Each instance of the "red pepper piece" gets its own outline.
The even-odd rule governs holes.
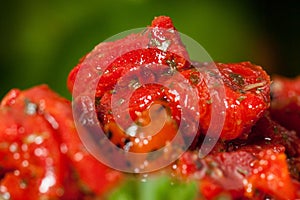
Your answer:
[[[147,121],[147,114],[151,106],[156,102],[166,102],[169,112],[169,118],[175,121],[178,127],[181,120],[182,109],[176,101],[179,97],[175,95],[174,91],[180,94],[185,92],[184,87],[172,89],[167,88],[173,83],[164,77],[164,73],[170,74],[170,80],[180,84],[185,81],[171,75],[175,72],[185,77],[188,84],[194,89],[195,93],[187,92],[189,99],[185,106],[192,113],[187,118],[186,122],[192,126],[192,131],[189,130],[187,134],[199,136],[201,133],[206,134],[211,123],[212,107],[213,99],[210,95],[209,86],[205,83],[206,76],[195,69],[188,59],[187,53],[169,17],[157,17],[152,23],[152,29],[138,35],[130,35],[118,41],[102,43],[85,57],[85,61],[80,63],[70,74],[69,85],[73,85],[75,75],[80,70],[80,76],[76,78],[82,84],[76,85],[75,93],[90,93],[88,84],[96,85],[95,89],[96,109],[98,113],[99,120],[109,133],[108,123],[113,123],[112,127],[116,127],[115,120],[121,119],[123,130],[113,128],[117,133],[112,134],[119,136],[114,138],[114,143],[123,147],[128,140],[132,142],[133,138],[126,136],[125,130],[135,122]],[[269,94],[270,78],[262,68],[247,62],[227,64],[217,63],[215,64],[220,73],[216,73],[212,78],[223,80],[225,87],[225,97],[224,102],[225,112],[220,114],[226,119],[221,132],[221,138],[227,140],[247,136],[251,128],[269,106],[270,101]],[[171,139],[177,131],[173,130],[169,135],[165,137],[168,133],[161,133],[162,138]],[[198,103],[199,114],[193,114],[192,110],[194,102]],[[126,96],[133,94],[128,104],[122,104]],[[163,49],[161,44],[168,41],[168,48]],[[199,121],[200,116],[200,132],[194,124]],[[161,145],[149,144],[153,149],[157,149]],[[118,114],[113,113],[111,108],[119,108]],[[146,41],[148,48],[141,48],[141,44]],[[163,87],[155,84],[146,84],[150,82],[162,83]],[[111,102],[113,96],[121,97],[116,101]],[[222,125],[212,123],[212,129]],[[115,87],[124,91],[115,93]],[[121,84],[123,79],[127,80],[127,85]],[[131,92],[129,87],[133,87],[137,91]],[[204,73],[206,68],[202,66]]]
[[[271,105],[271,116],[277,121],[284,126],[290,130],[295,130],[300,136],[300,128],[299,124],[300,120],[300,76],[293,79],[276,76],[273,79],[273,83],[271,87],[272,100]]]
[[[125,104],[124,102],[128,95],[131,95],[129,86],[125,86],[119,90],[115,94],[109,91],[102,98],[96,106],[100,121],[105,125],[116,120],[114,117],[118,116],[119,120],[122,120],[125,130],[129,127],[133,121],[139,123],[144,120],[145,115],[136,115],[150,109],[151,105],[158,102],[164,101],[167,109],[168,107],[170,116],[179,126],[181,118],[181,111],[180,102],[186,102],[186,106],[188,110],[194,108],[193,103],[198,102],[200,116],[190,111],[186,120],[188,124],[192,125],[200,119],[200,124],[201,132],[205,134],[210,124],[212,109],[211,107],[213,103],[207,84],[208,77],[204,73],[192,68],[181,71],[180,73],[184,78],[177,76],[172,77],[167,81],[161,72],[162,77],[151,77],[155,82],[164,83],[163,86],[158,84],[138,85],[136,90],[132,93],[129,104]],[[221,138],[226,139],[233,139],[239,137],[243,134],[248,134],[251,128],[269,106],[269,78],[261,68],[248,62],[243,63],[229,64],[216,63],[216,67],[221,71],[221,77],[224,81],[225,85],[225,92],[226,96],[224,100],[226,105],[225,112],[225,122],[221,134]],[[183,82],[183,80],[187,82],[189,86],[193,87],[195,94],[190,92],[178,83]],[[113,135],[120,135],[118,145],[125,146],[120,140],[131,137],[122,132]],[[154,149],[159,149],[159,145],[148,143]],[[118,108],[119,112],[117,114],[112,112],[112,108]],[[117,95],[117,101],[112,101],[112,95]],[[198,132],[197,126],[188,130]],[[178,98],[178,94],[184,94],[182,99]],[[172,133],[176,133],[176,129]],[[169,133],[162,133],[164,135]]]
[[[74,170],[79,177],[80,184],[84,186],[84,190],[88,189],[88,191],[98,195],[102,194],[115,185],[119,180],[121,176],[119,172],[109,168],[97,160],[87,152],[80,139],[76,131],[73,119],[72,111],[70,102],[53,92],[46,86],[42,85],[20,92],[10,93],[9,98],[4,98],[1,104],[4,110],[10,110],[17,113],[24,113],[24,110],[30,113],[34,111],[34,117],[31,122],[33,122],[27,127],[31,128],[42,129],[35,131],[29,131],[32,132],[43,133],[43,129],[47,130],[44,124],[45,124],[49,127],[53,134],[49,137],[53,143],[53,149],[56,143],[58,144],[58,150],[61,150],[54,156],[60,159],[60,155],[63,156],[63,160],[70,162],[74,168]],[[18,120],[23,123],[27,123],[26,118],[22,117]],[[52,152],[52,148],[51,144],[45,147],[49,152]],[[17,139],[22,143],[23,138],[19,136]],[[65,186],[72,185],[68,181]],[[2,127],[7,128],[6,124]],[[27,105],[26,102],[32,103]],[[8,140],[6,136],[5,141]]]
[[[288,170],[288,166],[286,160],[286,155],[283,153],[274,152],[272,149],[262,150],[257,156],[257,160],[251,164],[253,166],[251,175],[247,177],[247,181],[245,182],[246,192],[246,196],[251,198],[255,192],[255,190],[259,190],[277,199],[295,199],[296,191]]]
[[[117,82],[120,77],[127,73],[130,69],[144,65],[151,64],[172,65],[172,62],[176,62],[177,70],[188,66],[188,55],[180,40],[179,35],[176,31],[170,18],[168,17],[158,17],[153,21],[153,25],[147,29],[144,33],[136,34],[132,34],[122,39],[112,42],[104,42],[95,47],[94,50],[81,59],[79,64],[73,69],[69,75],[67,84],[70,91],[73,91],[73,88],[76,77],[81,84],[77,84],[76,90],[81,92],[86,90],[86,85],[96,85],[98,82],[96,96],[101,97],[105,91],[113,89],[113,87]],[[80,77],[76,76],[80,70]],[[98,79],[100,73],[102,79],[98,80]]]
[[[297,182],[293,182],[289,174],[286,158],[284,153],[273,149],[274,147],[265,148],[260,150],[253,146],[248,146],[248,148],[234,152],[229,153],[227,152],[210,155],[203,159],[199,159],[198,154],[191,152],[187,152],[177,161],[176,165],[172,167],[183,179],[199,180],[199,190],[205,199],[214,199],[221,194],[228,194],[234,199],[243,198],[247,197],[253,199],[263,198],[268,196],[278,199],[294,199],[296,194],[295,186]]]
[[[76,189],[76,184],[71,175],[70,166],[65,155],[61,154],[61,148],[57,133],[53,128],[38,111],[38,102],[32,100],[19,90],[11,90],[1,103],[0,112],[0,138],[1,148],[0,146],[1,178],[0,182],[1,188],[1,194],[4,198],[9,197],[9,199],[35,199],[46,198],[54,199],[59,198],[64,199],[75,198],[80,195],[79,190]]]
[[[232,63],[226,64],[220,63],[216,63],[216,67],[220,72],[220,74],[211,75],[223,80],[225,88],[225,99],[223,100],[225,104],[225,120],[221,134],[221,139],[230,140],[240,137],[247,136],[251,128],[255,123],[264,113],[269,106],[270,102],[269,94],[270,78],[262,68],[249,62],[244,62],[240,63]],[[207,84],[209,77],[202,74],[199,71],[185,70],[181,72],[185,77],[190,79],[191,83],[197,87],[198,93],[200,112],[200,126],[203,132],[206,133],[210,123],[212,112],[211,107],[213,103],[210,95],[210,91]],[[207,71],[206,72],[204,67],[204,73],[208,73],[213,74],[213,72]],[[218,85],[213,87],[219,87]]]
[[[42,86],[41,87],[30,90],[27,91],[26,95],[34,101],[38,101],[39,99],[43,99],[46,107],[45,112],[52,116],[58,124],[59,126],[57,130],[59,133],[62,142],[65,143],[68,150],[67,154],[69,157],[79,176],[81,182],[94,192],[97,194],[101,194],[106,191],[113,186],[120,180],[121,176],[120,172],[118,172],[108,167],[97,160],[91,155],[89,153],[83,145],[81,141],[75,128],[70,102],[58,96],[54,93],[50,91],[48,87]],[[39,90],[38,94],[35,90]]]
[[[252,154],[244,151],[238,151],[240,152],[224,153],[219,153],[212,155],[210,155],[203,159],[199,159],[197,153],[190,152],[186,152],[179,160],[176,165],[177,166],[176,171],[179,175],[185,179],[193,180],[197,180],[199,183],[199,190],[205,199],[214,199],[222,193],[229,194],[233,198],[239,198],[244,196],[244,190],[243,181],[248,175],[251,171],[251,162],[256,159]]]

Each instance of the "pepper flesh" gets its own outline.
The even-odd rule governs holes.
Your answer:
[[[0,110],[0,131],[2,147],[0,152],[3,178],[0,182],[1,186],[5,187],[11,198],[17,199],[21,196],[23,198],[37,199],[41,197],[71,199],[78,198],[88,191],[98,195],[102,194],[118,182],[121,177],[120,173],[105,166],[89,154],[81,142],[74,125],[71,105],[69,101],[59,96],[44,85],[42,85],[23,91],[17,90],[13,90],[2,100]],[[74,171],[80,177],[74,179]],[[26,186],[24,189],[22,185],[23,181]],[[18,182],[19,187],[14,186]]]
[[[113,42],[104,42],[99,45],[82,60],[69,75],[68,84],[70,89],[84,93],[87,84],[97,84],[95,95],[95,103],[99,120],[107,134],[118,136],[114,138],[114,143],[122,148],[126,145],[124,141],[134,141],[135,137],[127,136],[125,130],[132,126],[132,122],[137,124],[141,121],[147,121],[147,116],[138,114],[143,112],[148,113],[152,105],[163,100],[169,111],[168,115],[178,127],[182,119],[182,109],[190,110],[187,124],[192,124],[191,132],[196,132],[197,137],[202,134],[206,134],[212,115],[210,91],[205,77],[196,65],[209,68],[201,63],[194,63],[190,61],[188,55],[172,22],[169,17],[158,17],[153,20],[149,33],[155,32],[154,36],[149,38],[147,34],[134,34]],[[225,122],[221,134],[222,139],[229,140],[241,137],[246,137],[251,128],[269,106],[270,102],[269,94],[270,78],[262,68],[248,62],[226,64],[218,63],[211,63],[206,65],[216,66],[219,71],[216,75],[224,82],[226,97],[223,101],[225,107]],[[172,76],[178,73],[185,78],[196,93],[192,93],[185,95],[193,98],[188,100],[173,94],[186,92],[184,88],[177,85],[183,82]],[[143,42],[150,43],[154,39],[159,42],[171,41],[169,48],[162,50],[158,45],[140,49],[138,45]],[[130,84],[123,86],[120,91],[118,102],[112,102],[112,97],[116,96],[114,87],[125,77]],[[144,152],[154,149],[159,149],[163,144],[156,144],[157,140],[147,142]],[[129,105],[121,103],[126,97],[132,86],[135,90],[130,98]],[[167,137],[161,132],[157,137],[170,139],[176,133],[176,129],[170,131]],[[116,127],[118,123],[116,117],[122,119],[122,127],[110,129],[109,127]],[[198,103],[198,114],[192,111],[194,101]],[[176,99],[188,102],[184,109]],[[145,82],[164,83],[159,86],[154,84],[141,84]],[[74,86],[76,76],[82,84]],[[102,69],[100,63],[111,63]],[[121,56],[115,52],[122,52],[122,48],[126,49]],[[118,106],[117,114],[111,111]],[[158,35],[163,36],[163,41],[159,40]],[[199,122],[200,130],[194,124]],[[129,151],[135,151],[134,145]],[[86,69],[94,69],[87,73]],[[75,75],[80,71],[80,76]]]

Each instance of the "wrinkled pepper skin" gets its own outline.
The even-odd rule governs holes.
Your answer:
[[[70,102],[56,94],[45,85],[40,85],[24,91],[15,89],[9,92],[4,98],[1,103],[0,110],[0,122],[1,146],[0,150],[1,174],[4,178],[0,180],[1,187],[5,188],[5,192],[13,199],[24,199],[25,197],[31,199],[38,199],[43,197],[54,199],[69,199],[78,198],[87,192],[97,194],[101,194],[106,191],[120,179],[120,173],[109,168],[102,164],[89,154],[81,142],[75,128]]]
[[[166,142],[171,140],[177,132],[177,128],[182,120],[191,126],[189,132],[197,132],[194,144],[197,148],[197,137],[202,134],[206,134],[211,122],[212,108],[213,103],[208,84],[208,74],[211,72],[215,79],[221,80],[220,88],[224,86],[225,98],[221,101],[226,110],[222,114],[225,120],[220,136],[223,140],[229,140],[241,137],[246,137],[252,127],[270,105],[270,78],[262,68],[249,62],[223,64],[221,63],[195,63],[189,60],[188,55],[170,18],[162,16],[154,19],[148,32],[153,33],[149,40],[149,34],[133,34],[117,41],[100,43],[95,49],[85,56],[69,75],[68,82],[69,90],[84,93],[87,89],[86,84],[96,84],[95,95],[95,105],[99,120],[112,141],[123,149],[129,141],[134,145],[128,150],[135,152],[148,152],[163,147],[165,143],[157,142],[162,140]],[[141,145],[134,142],[136,137],[128,136],[125,130],[137,123],[149,121],[149,110],[155,104],[160,104],[167,109],[168,119],[166,130],[161,132],[140,149]],[[168,49],[162,49],[160,45],[141,48],[138,44],[150,42],[159,40],[159,44],[170,40]],[[185,119],[181,118],[183,109],[188,110]],[[183,81],[193,89],[188,91],[186,86],[182,86]],[[118,119],[122,119],[122,127],[118,127]],[[100,63],[110,63],[102,69]],[[128,105],[124,103],[124,99],[128,99],[131,94]],[[217,68],[217,72],[210,71],[211,67]],[[81,82],[74,88],[75,80]],[[193,111],[197,102],[198,112]],[[180,101],[187,102],[184,106],[180,105]],[[122,52],[122,48],[125,53],[117,56],[117,53]],[[160,41],[158,35],[164,35]],[[120,86],[120,82],[128,83]],[[184,91],[186,95],[179,97]],[[118,85],[118,91],[114,88]],[[113,97],[118,100],[113,101]],[[80,76],[76,75],[80,72]]]
[[[199,159],[196,152],[187,152],[177,161],[175,170],[182,179],[197,180],[199,181],[199,189],[202,199],[214,199],[222,195],[229,196],[234,199],[263,199],[267,197],[272,197],[276,199],[295,199],[297,194],[296,185],[290,176],[283,147],[279,145],[280,146],[271,146],[260,149],[260,148],[253,146],[246,149],[240,150],[233,152],[222,152],[212,155],[210,155],[203,159]]]

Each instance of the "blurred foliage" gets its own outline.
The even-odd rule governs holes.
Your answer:
[[[209,1],[187,0],[183,1],[167,0],[124,0],[66,1],[37,1],[30,0],[18,2],[10,1],[2,2],[0,16],[0,41],[1,45],[0,54],[0,95],[2,96],[10,89],[14,87],[24,89],[38,84],[45,83],[63,96],[71,98],[66,88],[66,80],[68,73],[81,57],[88,52],[96,45],[109,37],[125,30],[142,27],[149,25],[154,16],[163,15],[171,16],[178,30],[199,42],[215,60],[223,62],[236,62],[248,60],[263,66],[271,73],[282,73],[288,75],[300,74],[298,56],[299,33],[298,26],[299,16],[299,10],[292,5],[285,10],[281,7],[282,17],[277,16],[274,10],[267,10],[269,4],[258,1]],[[285,28],[285,41],[280,37],[275,26]],[[282,63],[286,64],[283,69],[278,68]],[[268,24],[274,18],[279,21]],[[282,47],[283,53],[277,50]],[[293,29],[288,29],[291,25]]]
[[[150,178],[145,181],[142,181],[138,179],[128,179],[119,187],[118,187],[109,194],[107,198],[109,200],[191,200],[196,199],[198,191],[197,188],[197,184],[194,182],[189,182],[185,183],[172,180],[167,177],[163,176],[161,177]]]

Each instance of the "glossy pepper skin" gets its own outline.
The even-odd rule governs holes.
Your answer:
[[[197,152],[186,152],[177,162],[173,168],[183,180],[198,180],[199,184],[199,192],[201,195],[198,199],[215,199],[221,196],[228,196],[234,199],[263,199],[267,197],[278,199],[295,199],[297,196],[297,186],[290,176],[287,164],[283,146],[274,146],[270,145],[269,147],[261,148],[254,146],[248,146],[248,149],[243,149],[233,152],[222,152],[210,155],[203,159],[199,159]]]
[[[74,125],[70,102],[54,93],[45,85],[40,85],[24,91],[15,89],[9,92],[4,98],[1,103],[0,112],[0,131],[1,137],[0,160],[2,166],[1,171],[2,178],[0,182],[2,188],[6,188],[1,191],[2,196],[8,195],[13,199],[22,199],[26,198],[33,199],[47,198],[54,199],[70,199],[79,198],[86,193],[101,194],[106,191],[116,183],[120,177],[120,173],[110,169],[99,162],[87,152],[79,138]]]
[[[95,95],[96,108],[100,122],[109,136],[113,135],[112,140],[122,148],[127,144],[123,141],[133,141],[136,137],[131,137],[124,131],[132,125],[132,121],[136,123],[148,120],[147,115],[138,113],[148,113],[152,105],[160,101],[167,109],[169,117],[174,122],[170,122],[169,127],[175,125],[169,132],[170,136],[164,136],[169,133],[160,132],[157,137],[170,140],[176,133],[176,126],[180,124],[182,107],[178,103],[176,94],[184,92],[185,88],[177,86],[181,81],[172,76],[173,72],[179,73],[196,92],[188,95],[194,96],[190,101],[186,107],[192,114],[188,117],[192,123],[199,121],[200,130],[195,126],[196,135],[205,134],[211,121],[211,106],[212,102],[205,76],[195,65],[202,65],[205,73],[205,64],[193,63],[189,60],[188,55],[170,18],[162,16],[154,19],[150,28],[150,40],[148,34],[134,34],[113,42],[105,42],[100,44],[91,52],[85,56],[69,75],[68,82],[69,89],[84,92],[87,84],[97,84]],[[270,104],[269,93],[270,78],[262,68],[249,62],[225,64],[219,63],[210,63],[220,71],[215,75],[224,82],[226,97],[223,102],[226,109],[224,114],[225,122],[220,137],[227,140],[246,136],[252,126],[263,114]],[[113,87],[125,76],[129,84],[123,85],[119,93],[119,104],[112,102],[112,96],[116,95]],[[161,44],[166,41],[171,41],[168,49],[162,49],[159,45],[146,48],[139,48],[139,44],[145,42],[150,44],[154,40]],[[158,139],[143,146],[145,152],[155,149],[159,149],[163,144],[157,144]],[[120,107],[117,117],[124,121],[125,127],[118,128],[115,118],[116,114],[111,111],[115,107]],[[123,97],[127,98],[131,86],[137,91],[132,92],[128,107],[122,106]],[[191,111],[194,101],[198,102],[199,114],[195,114]],[[165,87],[153,84],[141,84],[146,81],[163,83]],[[74,89],[74,85],[76,78],[83,84],[79,85]],[[101,69],[101,63],[111,63],[105,68]],[[175,83],[175,89],[171,87],[170,77]],[[118,52],[122,52],[122,48],[126,49],[125,53],[117,56]],[[162,41],[157,35],[164,36]],[[130,150],[135,151],[134,145]],[[80,76],[76,76],[80,70]],[[167,74],[170,78],[165,78]]]

